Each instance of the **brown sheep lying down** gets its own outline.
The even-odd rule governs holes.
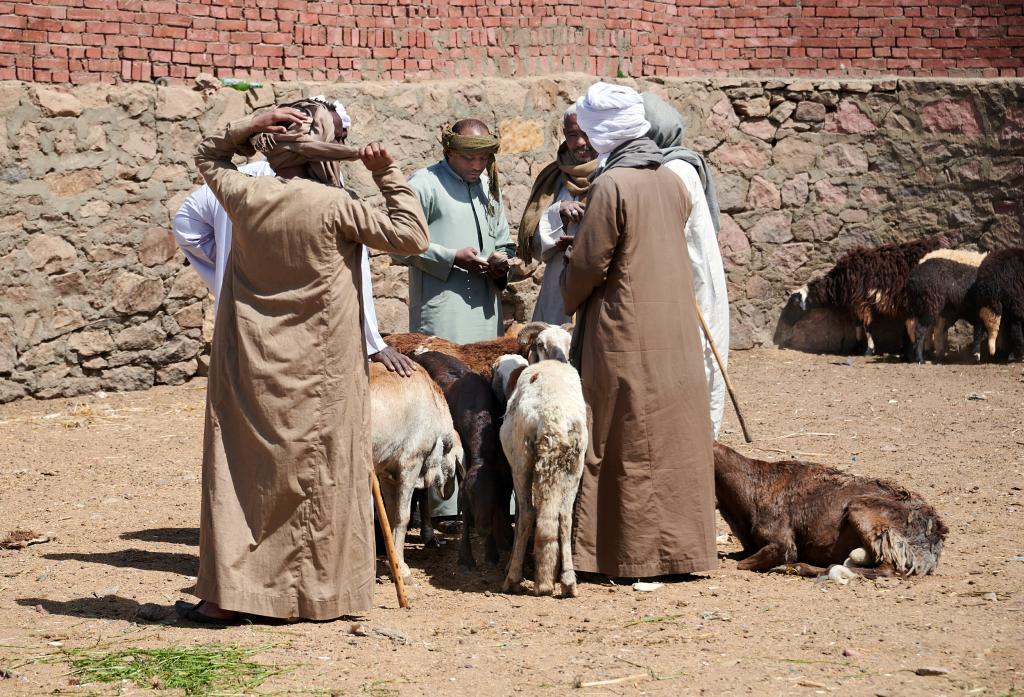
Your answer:
[[[744,558],[737,564],[740,570],[763,571],[776,570],[810,577],[827,573],[827,566],[846,563],[852,572],[869,577],[931,574],[937,567],[947,529],[933,508],[916,494],[884,480],[859,477],[817,464],[793,460],[770,462],[748,458],[717,442],[714,447],[716,494],[719,511],[743,546]]]

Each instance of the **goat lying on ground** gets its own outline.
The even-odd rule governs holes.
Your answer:
[[[811,577],[827,572],[828,565],[858,562],[849,569],[866,577],[930,574],[937,567],[947,529],[932,507],[915,494],[887,481],[859,477],[814,463],[795,461],[767,462],[746,457],[717,442],[714,446],[716,497],[720,513],[743,546],[745,557],[737,564],[740,570],[762,571],[781,570]]]
[[[975,360],[981,361],[981,339],[987,334],[989,354],[994,357],[996,353],[996,343],[1001,326],[1005,328],[1011,349],[1017,360],[1024,360],[1024,248],[1017,247],[1000,250],[990,253],[978,268],[977,277],[968,294],[968,303],[978,315],[980,322],[976,324],[972,349]]]
[[[783,313],[783,320],[790,324],[796,323],[802,313],[814,307],[831,306],[848,310],[857,324],[858,339],[866,337],[865,355],[874,354],[875,344],[870,332],[870,325],[877,315],[906,320],[905,285],[911,271],[925,254],[939,248],[952,246],[959,239],[958,235],[940,234],[900,244],[889,244],[874,248],[857,248],[842,256],[827,274],[811,281],[792,294]]]
[[[975,281],[979,266],[985,258],[986,254],[964,250],[940,249],[925,255],[909,275],[906,286],[906,299],[911,340],[914,346],[914,357],[918,363],[924,363],[924,344],[930,333],[933,337],[935,359],[939,360],[945,355],[947,329],[961,319],[977,324],[977,311],[971,309],[966,299],[969,290]]]
[[[416,333],[394,334],[383,337],[386,343],[400,352],[410,357],[428,351],[436,351],[457,358],[474,372],[491,381],[491,365],[500,355],[513,354],[528,355],[533,341],[540,331],[550,326],[544,323],[529,323],[514,337],[503,336],[495,339],[465,344],[458,344],[442,338]]]
[[[577,596],[576,577],[573,568],[571,546],[572,511],[582,473],[587,445],[586,409],[578,373],[567,363],[549,360],[530,365],[522,370],[508,399],[508,405],[501,431],[501,441],[512,471],[517,503],[517,521],[514,546],[503,588],[505,592],[520,588],[523,576],[523,564],[529,537],[534,534],[535,580],[535,595],[552,595],[559,562],[561,567],[560,579],[564,596]]]
[[[463,519],[462,537],[459,552],[459,565],[470,570],[475,567],[470,538],[472,528],[485,537],[486,561],[497,564],[499,556],[498,548],[509,549],[512,542],[512,528],[509,509],[513,486],[511,471],[501,446],[499,432],[503,408],[486,380],[457,359],[438,352],[427,352],[413,356],[414,360],[424,367],[443,392],[464,449],[464,470],[459,491],[459,503]]]
[[[450,497],[454,490],[456,470],[463,458],[463,450],[443,395],[424,369],[418,366],[410,377],[404,378],[386,369],[381,363],[370,363],[370,386],[373,464],[378,475],[399,561],[400,572],[407,580],[411,574],[404,560],[404,542],[409,520],[413,489],[433,486],[444,499]]]

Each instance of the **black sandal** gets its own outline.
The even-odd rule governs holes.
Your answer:
[[[240,613],[231,618],[219,618],[207,615],[201,612],[200,609],[207,601],[202,600],[194,604],[183,600],[175,601],[174,608],[176,613],[179,618],[195,623],[216,626],[235,626],[239,625],[244,621]]]

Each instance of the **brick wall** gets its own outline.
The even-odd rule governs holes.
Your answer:
[[[549,0],[358,0],[352,3],[310,2],[303,0],[229,0],[178,2],[171,0],[44,0],[0,2],[0,80],[69,83],[147,81],[160,77],[189,78],[204,72],[266,80],[374,80],[493,76],[516,77],[573,71],[606,76],[717,76],[751,71],[766,75],[1024,76],[1024,19],[1021,2],[934,0],[583,0],[556,3]]]

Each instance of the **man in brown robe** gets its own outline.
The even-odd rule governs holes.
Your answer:
[[[661,150],[645,136],[649,129],[640,95],[629,88],[597,83],[577,103],[578,122],[599,154],[599,172],[590,189],[588,204],[560,281],[566,314],[577,313],[572,360],[581,373],[584,395],[591,412],[590,438],[574,516],[574,563],[578,571],[600,573],[612,577],[648,577],[716,569],[714,474],[710,417],[690,267],[683,230],[691,208],[685,186],[675,174],[661,165]]]
[[[321,620],[369,610],[375,578],[367,359],[361,326],[360,287],[360,244],[389,252],[414,255],[427,249],[429,235],[417,198],[386,151],[377,143],[356,151],[384,196],[385,211],[360,202],[338,186],[338,159],[349,159],[353,149],[335,143],[334,122],[327,108],[308,99],[230,125],[223,135],[204,139],[196,153],[197,167],[234,224],[234,239],[222,286],[210,366],[204,444],[199,572],[195,594],[204,600],[196,606],[179,603],[180,615],[199,622],[232,623],[250,615]],[[235,170],[232,154],[253,155],[255,146],[265,153],[277,177],[250,177]]]

